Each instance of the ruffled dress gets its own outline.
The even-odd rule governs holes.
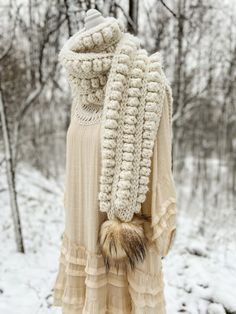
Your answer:
[[[62,307],[62,314],[166,314],[166,307],[164,293],[164,285],[161,256],[166,256],[173,242],[176,226],[176,193],[171,168],[171,135],[170,104],[166,95],[160,125],[156,139],[153,153],[149,189],[145,201],[142,205],[142,212],[152,215],[152,221],[145,224],[145,232],[150,242],[145,262],[138,264],[134,272],[121,267],[118,272],[112,268],[106,273],[104,262],[97,241],[99,227],[106,218],[106,213],[99,211],[98,204],[98,198],[99,178],[101,166],[100,145],[100,136],[101,114],[86,115],[80,114],[78,104],[72,107],[71,121],[67,132],[66,149],[66,174],[64,200],[65,216],[65,225],[58,264],[58,273],[55,279],[53,295],[53,305]]]
[[[161,260],[161,256],[166,256],[173,242],[176,226],[176,199],[175,188],[171,168],[171,145],[172,131],[171,124],[172,104],[167,89],[160,123],[155,142],[152,159],[149,188],[141,209],[143,213],[151,215],[151,222],[145,222],[144,229],[150,243],[145,261],[138,264],[134,271],[124,266],[117,271],[111,267],[107,273],[98,243],[98,235],[101,224],[107,219],[106,213],[99,210],[99,202],[98,197],[101,168],[101,150],[100,135],[104,95],[111,65],[116,48],[122,37],[122,27],[113,19],[106,19],[105,22],[89,30],[79,32],[70,38],[62,50],[61,58],[68,74],[73,96],[70,125],[67,132],[66,147],[66,174],[64,198],[65,218],[65,225],[58,264],[58,271],[53,289],[53,304],[62,308],[62,314],[165,314],[164,284]]]

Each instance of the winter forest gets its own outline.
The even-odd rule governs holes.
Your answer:
[[[61,236],[64,224],[63,198],[66,154],[66,133],[70,122],[71,106],[71,94],[65,73],[58,61],[58,54],[65,41],[83,27],[85,12],[91,8],[96,8],[105,16],[112,16],[122,19],[128,31],[138,36],[149,53],[161,51],[165,71],[173,91],[173,144],[172,148],[173,170],[178,199],[178,219],[176,239],[170,252],[163,260],[165,279],[165,291],[168,314],[186,313],[191,314],[236,314],[236,106],[236,0],[40,0],[0,0],[0,154],[0,314],[60,314],[60,309],[52,306],[52,288],[57,271]]]

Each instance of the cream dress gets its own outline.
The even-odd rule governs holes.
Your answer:
[[[104,263],[97,242],[99,227],[106,218],[106,213],[99,212],[98,203],[99,178],[101,162],[100,149],[100,117],[95,115],[90,119],[81,119],[77,106],[73,104],[70,124],[67,132],[66,175],[64,199],[65,217],[65,224],[59,261],[59,268],[54,287],[53,304],[57,306],[61,306],[63,314],[162,314],[166,313],[163,289],[163,279],[161,257],[167,254],[173,242],[176,224],[176,199],[175,188],[171,170],[171,107],[166,96],[160,125],[156,139],[152,158],[151,175],[146,199],[142,206],[142,212],[152,214],[152,222],[145,225],[145,231],[147,236],[152,242],[149,247],[144,263],[140,263],[135,271],[129,271],[121,268],[118,273],[112,268],[106,273]]]

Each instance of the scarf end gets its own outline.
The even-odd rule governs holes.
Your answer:
[[[119,219],[113,220],[108,220],[104,222],[101,226],[99,234],[98,240],[104,260],[107,272],[111,266],[114,266],[118,273],[119,267],[130,266],[131,269],[134,270],[138,262],[142,262],[145,258],[148,244],[148,241],[144,231],[144,222],[150,221],[152,217],[142,214],[135,214],[132,220],[128,222],[124,222]]]

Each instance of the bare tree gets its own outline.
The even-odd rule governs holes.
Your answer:
[[[2,95],[1,86],[0,88],[0,109],[1,121],[3,136],[5,151],[5,155],[6,169],[8,185],[10,200],[12,214],[14,226],[15,238],[18,252],[24,253],[24,248],[22,232],[20,216],[17,200],[17,196],[15,178],[15,170],[13,165],[12,154],[11,144],[10,139],[10,135],[7,117],[6,112],[6,106],[3,99]]]

